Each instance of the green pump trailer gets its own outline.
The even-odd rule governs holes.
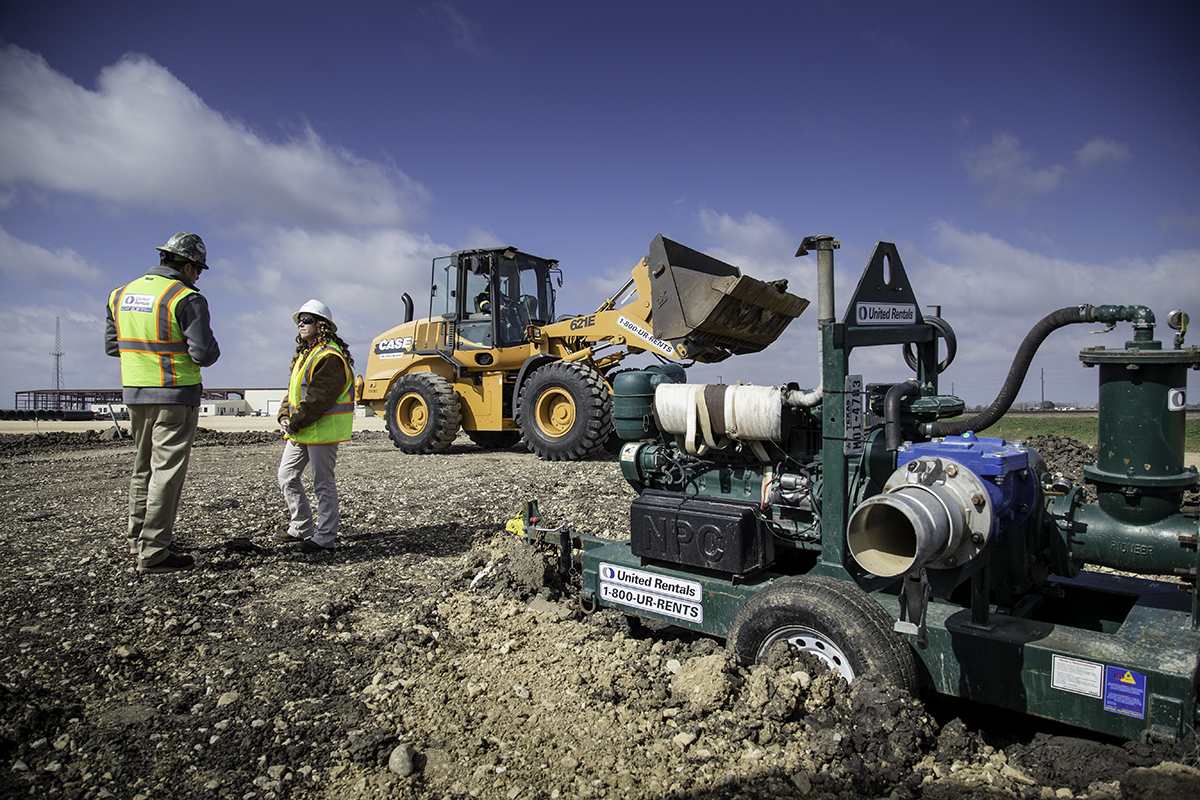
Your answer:
[[[848,681],[870,671],[913,693],[930,690],[1134,740],[1177,741],[1196,727],[1200,629],[1196,586],[1198,517],[1183,501],[1198,485],[1197,469],[1184,466],[1186,370],[1200,368],[1200,348],[1184,346],[1188,315],[1172,311],[1173,349],[1154,338],[1154,312],[1138,305],[1069,306],[1047,316],[1028,332],[997,399],[982,413],[965,419],[962,399],[939,392],[939,377],[953,360],[958,343],[947,321],[923,314],[894,244],[878,242],[840,322],[836,321],[833,287],[835,240],[826,235],[805,238],[796,256],[817,253],[820,386],[689,385],[678,365],[665,364],[614,376],[614,426],[625,443],[618,456],[622,474],[640,495],[631,504],[629,539],[615,541],[544,526],[535,501],[527,502],[515,527],[525,536],[558,546],[561,569],[581,572],[581,601],[589,610],[603,607],[723,638],[740,662],[756,663],[781,641],[819,658]],[[1087,502],[1084,489],[1051,472],[1041,454],[1024,444],[980,435],[1011,407],[1038,346],[1054,329],[1079,323],[1132,324],[1133,336],[1122,349],[1088,348],[1079,357],[1099,374],[1098,458],[1084,470],[1099,502]],[[900,345],[914,377],[898,384],[867,384],[850,370],[850,355],[858,348]]]

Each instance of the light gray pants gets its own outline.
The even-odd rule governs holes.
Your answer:
[[[340,510],[335,475],[338,450],[338,444],[305,445],[286,440],[278,472],[278,481],[290,513],[288,532],[291,536],[302,539],[309,538],[322,547],[334,547],[340,519]],[[302,473],[308,464],[312,466],[313,485],[317,500],[318,520],[315,530],[311,507],[302,482]]]
[[[169,557],[178,505],[188,466],[192,444],[198,421],[198,407],[178,404],[129,404],[130,428],[135,444],[134,465],[130,481],[127,541],[131,553],[137,555],[142,566],[152,566]]]

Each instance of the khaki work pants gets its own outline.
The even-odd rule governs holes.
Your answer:
[[[293,538],[302,539],[311,538],[314,543],[327,548],[335,547],[340,520],[340,508],[335,474],[339,444],[306,445],[286,440],[277,476],[290,516],[288,532]],[[311,464],[313,485],[317,503],[318,518],[315,527],[311,506],[302,481],[303,470]]]
[[[154,566],[169,556],[173,537],[173,529],[198,421],[198,407],[174,404],[134,404],[128,406],[131,432],[135,443],[135,461],[130,481],[128,537],[129,552],[138,556],[140,567]]]

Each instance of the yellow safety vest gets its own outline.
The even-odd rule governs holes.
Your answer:
[[[181,300],[197,292],[180,281],[157,275],[145,275],[110,294],[109,307],[116,325],[123,385],[139,387],[182,387],[201,383],[201,370],[188,355],[188,345],[176,316],[176,310]]]
[[[289,385],[288,402],[293,409],[297,408],[306,396],[308,385],[313,371],[320,360],[326,357],[335,357],[341,359],[346,375],[346,382],[335,404],[316,422],[287,437],[300,444],[325,444],[343,442],[351,439],[354,413],[353,390],[353,379],[344,355],[337,345],[331,342],[312,349],[293,369]]]

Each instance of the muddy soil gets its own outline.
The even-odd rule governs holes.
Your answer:
[[[0,795],[71,798],[586,798],[1071,798],[1200,796],[1195,740],[1172,747],[1123,742],[927,698],[928,705],[864,676],[848,687],[820,665],[777,651],[766,664],[740,668],[718,640],[630,620],[608,611],[586,615],[546,555],[504,529],[524,500],[537,498],[544,517],[583,533],[623,539],[632,493],[612,460],[550,465],[519,449],[483,452],[462,436],[445,456],[405,457],[380,432],[358,432],[339,457],[343,523],[337,552],[313,557],[271,538],[286,521],[275,477],[281,445],[274,433],[200,431],[175,534],[179,547],[197,558],[197,569],[176,575],[140,576],[122,544],[131,444],[89,433],[0,436]],[[1077,479],[1088,448],[1059,436],[1035,443],[1053,468]]]

